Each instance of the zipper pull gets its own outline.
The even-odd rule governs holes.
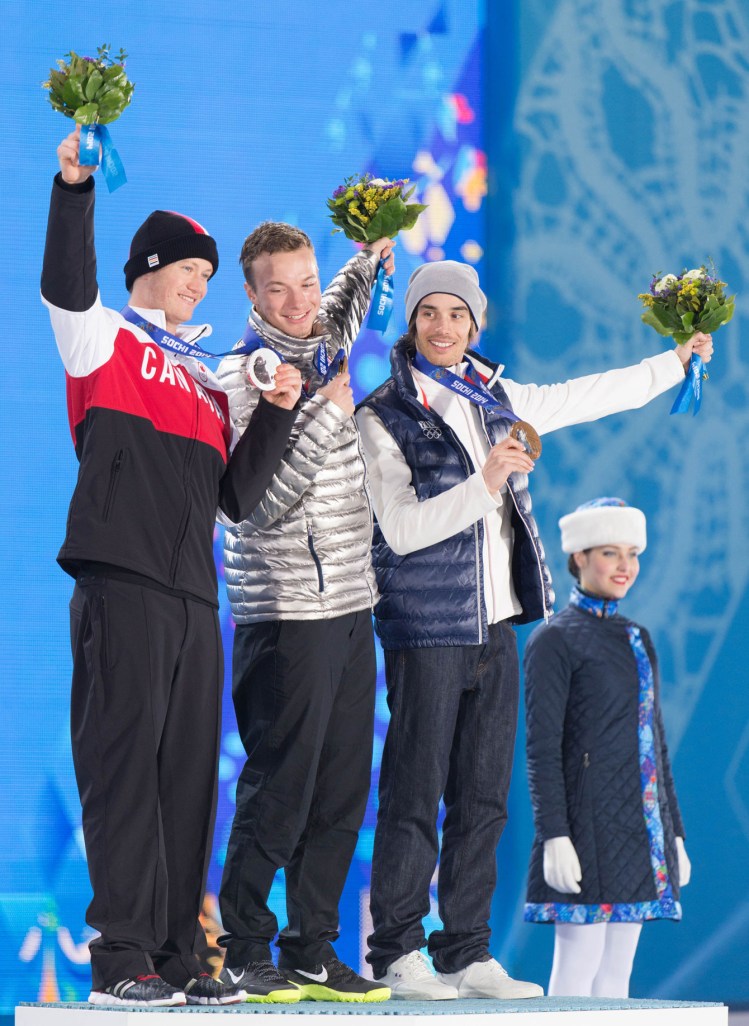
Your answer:
[[[585,751],[583,758],[583,766],[585,769],[589,768],[590,764],[589,753]]]

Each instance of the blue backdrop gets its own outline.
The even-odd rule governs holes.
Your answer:
[[[0,1012],[22,999],[72,998],[87,993],[85,906],[89,895],[67,731],[68,680],[67,605],[72,582],[54,565],[76,469],[65,413],[64,378],[38,291],[46,208],[57,143],[71,126],[47,105],[40,85],[53,61],[71,47],[86,54],[105,41],[127,49],[135,102],[112,130],[130,181],[111,197],[99,184],[97,220],[100,283],[105,303],[124,299],[122,268],[132,231],[154,207],[181,210],[201,220],[218,240],[223,263],[200,313],[213,323],[215,348],[226,348],[238,337],[247,309],[236,258],[245,234],[265,217],[298,223],[315,241],[324,282],[351,253],[351,244],[330,234],[323,200],[344,177],[358,171],[413,178],[429,211],[398,247],[396,312],[386,337],[363,332],[352,364],[359,397],[386,376],[388,348],[403,326],[400,303],[409,271],[424,259],[457,258],[476,264],[492,301],[483,348],[519,380],[549,381],[643,358],[661,345],[639,322],[636,296],[656,270],[693,266],[712,256],[732,289],[742,294],[749,269],[747,223],[749,9],[740,0],[675,2],[658,9],[624,0],[594,6],[579,0],[484,3],[479,0],[404,0],[386,14],[366,5],[320,5],[313,16],[301,0],[269,5],[167,3],[85,11],[24,0],[3,13],[8,55],[1,65],[5,250],[6,386],[0,414],[4,486],[0,503],[0,539],[6,583],[0,605],[4,673],[0,689]],[[663,664],[666,718],[694,869],[682,924],[646,927],[634,973],[633,993],[747,1000],[749,789],[749,702],[740,672],[749,646],[742,617],[749,559],[746,548],[747,404],[738,344],[742,315],[720,335],[700,418],[668,418],[668,401],[549,439],[534,479],[539,517],[563,606],[565,589],[556,518],[595,493],[623,494],[649,515],[650,545],[628,611],[652,629]],[[500,848],[500,882],[494,912],[494,953],[513,971],[547,982],[552,930],[521,924],[521,907],[531,828],[522,745],[518,746],[510,823]],[[342,906],[341,958],[360,966],[367,932],[367,890],[374,815],[372,799]],[[241,752],[227,699],[218,823],[209,891],[218,887]],[[378,704],[374,784],[387,717],[382,695]],[[232,626],[222,590],[222,625],[230,647]],[[282,918],[283,888],[279,880],[272,899]]]

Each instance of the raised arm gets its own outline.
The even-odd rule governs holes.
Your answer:
[[[48,308],[58,348],[66,370],[74,377],[86,375],[105,363],[112,355],[117,326],[102,306],[96,278],[96,256],[94,242],[94,168],[78,165],[80,126],[62,141],[57,152],[60,169],[54,180],[50,203],[41,282],[42,300]]]
[[[331,329],[338,343],[348,354],[359,332],[370,303],[371,293],[381,258],[384,260],[389,274],[394,270],[394,259],[392,255],[393,241],[389,239],[381,239],[361,250],[339,270],[323,293],[321,308],[322,319]]]
[[[505,379],[502,382],[515,412],[522,418],[528,420],[541,435],[570,425],[593,421],[612,414],[642,407],[670,388],[684,381],[684,359],[688,360],[689,354],[683,346],[678,351],[672,350],[644,360],[635,365],[572,379],[567,382],[547,385],[521,384]],[[706,359],[711,355],[704,346]]]

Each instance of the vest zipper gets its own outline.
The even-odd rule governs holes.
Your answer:
[[[523,512],[521,511],[512,486],[508,479],[508,491],[512,498],[515,509],[525,528],[531,543],[536,561],[537,569],[541,587],[542,600],[544,612],[544,620],[547,624],[553,612],[547,607],[547,601],[546,588],[540,556],[537,547],[535,539]]]
[[[476,578],[477,622],[478,634],[478,643],[482,645],[484,639],[482,617],[482,579],[480,551],[479,522],[477,521],[473,524],[474,540],[474,551]],[[438,419],[440,428],[450,436],[462,461],[465,473],[469,476],[475,472],[469,456],[457,435],[447,423],[433,413],[430,408],[425,410],[436,423]],[[421,411],[425,409],[422,404],[412,398],[408,397],[413,404]]]

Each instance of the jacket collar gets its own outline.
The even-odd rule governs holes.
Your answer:
[[[192,343],[202,337],[207,337],[213,333],[210,324],[200,324],[196,325],[186,324],[180,324],[177,329],[176,333],[178,337],[187,342]],[[158,309],[151,309],[136,307],[131,304],[131,308],[138,314],[151,323],[166,331],[165,311]]]
[[[413,344],[407,335],[403,335],[394,345],[391,351],[391,373],[399,391],[404,392],[416,397],[417,393],[411,372],[411,360],[415,351]],[[474,350],[468,348],[463,357],[470,362],[484,383],[489,387],[494,385],[504,370],[504,365],[493,363]]]
[[[570,604],[577,608],[594,616],[600,618],[608,618],[617,614],[619,604],[618,600],[611,600],[591,595],[583,590],[577,585],[573,585],[570,597]]]
[[[305,339],[300,339],[287,335],[264,320],[264,319],[253,306],[250,313],[250,321],[260,335],[289,362],[296,366],[312,366],[319,344],[327,341],[329,333],[319,318],[315,321],[314,328],[320,332]]]

